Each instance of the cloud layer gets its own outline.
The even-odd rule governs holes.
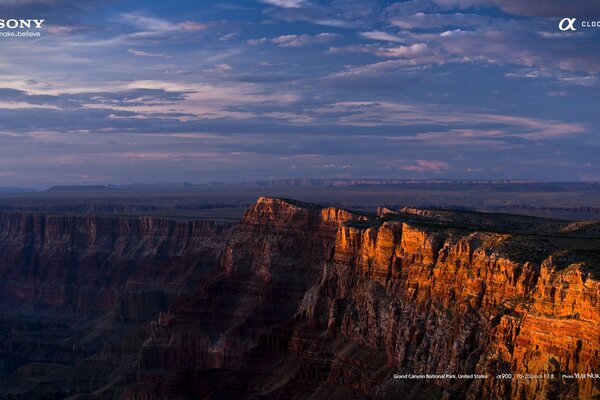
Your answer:
[[[555,180],[600,179],[600,167],[596,161],[599,148],[598,77],[600,70],[600,28],[563,32],[557,28],[561,16],[598,19],[592,1],[545,2],[502,0],[415,0],[400,2],[365,0],[260,0],[242,4],[225,2],[173,6],[153,0],[140,9],[133,2],[120,4],[86,0],[0,0],[2,15],[21,17],[29,15],[47,19],[47,26],[39,40],[0,40],[6,55],[0,61],[0,186],[90,182],[231,181],[298,176],[331,177],[384,177],[525,178]]]

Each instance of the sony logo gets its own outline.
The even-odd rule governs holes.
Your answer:
[[[0,29],[6,29],[4,28],[13,29],[22,29],[29,28],[41,29],[43,24],[45,20],[41,19],[10,19],[6,20],[4,19],[0,19]]]

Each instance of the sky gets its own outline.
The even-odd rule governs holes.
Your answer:
[[[561,181],[600,181],[600,28],[582,26],[583,22],[600,25],[600,4],[595,0],[423,0],[401,1],[349,0],[144,1],[70,0],[0,0],[0,19],[45,19],[39,37],[0,37],[0,186],[49,186],[59,184],[109,184],[177,182],[236,182],[293,177],[339,178],[458,179],[523,179]],[[572,31],[568,25],[564,18],[575,18]]]

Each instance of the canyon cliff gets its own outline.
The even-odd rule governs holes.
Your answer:
[[[2,398],[19,399],[60,399],[79,393],[90,393],[128,371],[127,367],[137,354],[149,330],[149,323],[181,296],[194,293],[200,281],[218,265],[225,235],[231,228],[232,224],[210,221],[181,222],[152,217],[137,218],[19,212],[0,212],[0,393]]]
[[[597,223],[579,223],[508,215],[408,208],[397,210],[379,209],[375,216],[284,199],[260,198],[237,224],[202,221],[179,222],[155,217],[132,218],[0,212],[0,302],[1,306],[0,393],[5,398],[27,398],[224,399],[591,399],[600,397],[600,378],[573,379],[571,375],[600,373],[600,240]],[[451,378],[409,379],[409,375],[420,377],[427,374]]]

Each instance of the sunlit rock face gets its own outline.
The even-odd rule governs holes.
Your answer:
[[[526,374],[553,374],[558,378],[566,372],[590,373],[598,370],[600,305],[598,301],[600,286],[593,274],[599,268],[594,254],[571,254],[567,261],[542,241],[505,233],[444,229],[432,225],[387,221],[375,227],[345,226],[338,231],[334,256],[299,308],[299,318],[315,329],[323,331],[333,339],[344,338],[371,349],[385,352],[387,366],[391,369],[416,374],[491,374],[488,380],[438,380],[432,382],[440,386],[447,397],[536,399],[555,398],[589,398],[600,393],[597,379],[573,380],[545,379],[500,380],[491,378],[499,373]],[[348,369],[328,377],[347,377]],[[367,393],[371,392],[362,382],[359,386]],[[330,368],[337,368],[335,357]],[[362,372],[356,371],[357,383]]]
[[[88,326],[77,328],[74,342],[44,339],[32,334],[26,340],[4,339],[4,355],[11,354],[21,382],[38,382],[25,399],[59,394],[61,384],[69,388],[69,394],[87,392],[86,398],[167,399],[205,398],[210,399],[388,399],[586,399],[600,396],[600,379],[566,379],[562,375],[598,373],[600,352],[600,239],[593,225],[506,215],[417,209],[379,210],[377,215],[366,215],[284,199],[259,198],[236,226],[205,222],[178,222],[148,218],[122,219],[6,214],[1,217],[0,272],[4,275],[2,301],[37,306],[45,310],[68,310],[70,321],[86,318]],[[394,374],[489,375],[487,379],[394,379]],[[16,348],[32,353],[48,348],[41,359],[15,361]],[[53,374],[70,378],[50,384],[38,383]],[[516,379],[517,375],[554,375],[555,379]],[[6,327],[15,326],[15,318],[1,320]],[[497,379],[498,374],[512,374],[514,379]]]

